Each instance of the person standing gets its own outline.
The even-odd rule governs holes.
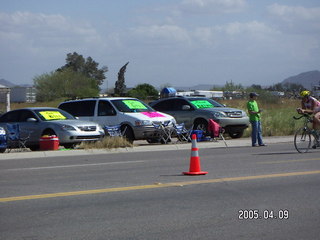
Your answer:
[[[252,138],[252,147],[261,146],[266,146],[263,141],[262,136],[261,117],[261,111],[258,106],[258,103],[256,102],[258,95],[257,93],[253,92],[249,94],[250,99],[249,100],[247,103],[247,107],[249,115],[249,119],[252,127],[251,140]],[[258,142],[258,146],[257,144]]]

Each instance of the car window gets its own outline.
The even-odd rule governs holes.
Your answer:
[[[112,116],[116,115],[116,111],[115,110],[111,104],[110,102],[104,100],[100,100],[98,104],[98,116]]]
[[[174,111],[183,111],[183,106],[187,105],[190,106],[191,106],[190,103],[187,103],[189,102],[183,99],[175,99],[174,103],[173,104]]]
[[[188,99],[193,106],[198,109],[214,108],[217,107],[223,107],[223,105],[211,99],[207,98],[190,98]]]
[[[17,122],[19,121],[19,117],[20,113],[19,115],[20,110],[18,110],[14,111],[8,112],[1,116],[0,121],[1,122]]]
[[[179,99],[175,98],[173,99],[168,99],[161,101],[158,103],[154,105],[154,108],[159,111],[182,111],[184,105],[188,105],[191,106],[191,104],[187,101],[184,99]]]
[[[94,111],[96,102],[96,100],[87,100],[83,101],[67,102],[60,104],[59,108],[62,109],[75,116],[81,117],[92,116],[94,115]]]
[[[154,112],[154,110],[146,104],[139,100],[135,99],[116,99],[118,100],[113,100],[111,101],[116,108],[121,112]]]
[[[35,110],[35,112],[39,118],[43,121],[63,120],[74,119],[75,119],[72,115],[60,109],[37,109],[39,110]]]
[[[19,122],[27,122],[28,117],[29,118],[33,118],[37,119],[37,118],[34,113],[29,110],[21,110],[19,116],[20,114],[19,118]]]

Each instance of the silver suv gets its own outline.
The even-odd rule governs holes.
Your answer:
[[[173,97],[169,98],[160,99],[149,104],[152,107],[158,111],[164,112],[171,115],[175,118],[178,123],[185,123],[186,127],[196,129],[201,129],[207,133],[208,121],[210,119],[212,119],[219,123],[225,130],[225,132],[229,134],[230,137],[234,138],[238,138],[242,137],[244,131],[249,125],[249,119],[245,111],[238,109],[225,107],[225,106],[211,99],[202,97]]]

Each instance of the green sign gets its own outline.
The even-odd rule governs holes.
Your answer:
[[[212,108],[214,107],[209,101],[205,100],[194,100],[196,101],[191,101],[191,102],[195,107],[199,109],[206,108]]]
[[[123,100],[122,102],[130,109],[134,109],[132,110],[139,109],[147,109],[147,107],[142,103],[138,101],[134,100]]]

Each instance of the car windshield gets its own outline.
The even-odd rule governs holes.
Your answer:
[[[141,101],[140,101],[136,99],[120,99],[116,100],[113,100],[111,101],[117,109],[121,112],[153,112],[156,111],[149,106]]]
[[[47,121],[62,120],[66,120],[75,119],[75,117],[68,113],[62,110],[58,109],[40,109],[34,111],[37,115],[42,121]]]
[[[223,105],[211,99],[207,98],[188,98],[188,99],[193,106],[198,109],[204,109],[220,107],[224,107]]]

